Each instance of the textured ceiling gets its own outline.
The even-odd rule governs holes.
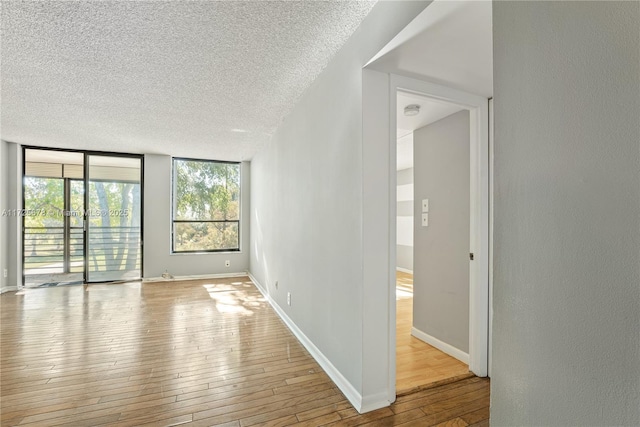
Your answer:
[[[1,110],[0,135],[2,139],[28,145],[142,153],[154,153],[229,160],[248,160],[267,141],[302,94],[368,14],[375,2],[345,1],[140,1],[23,2],[3,0],[1,4]]]

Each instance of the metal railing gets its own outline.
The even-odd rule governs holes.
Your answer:
[[[139,270],[141,263],[140,236],[140,227],[106,227],[90,226],[88,231],[89,241],[88,267],[90,272],[119,272],[133,270]]]
[[[78,273],[84,272],[84,232],[82,227],[70,227],[68,241],[68,248],[65,252],[65,236],[64,227],[25,227],[24,234],[24,275]],[[90,226],[88,232],[89,240],[87,261],[90,272],[120,272],[140,269],[141,263],[140,236],[140,227],[104,227]]]
[[[69,231],[69,243],[68,256],[65,258],[65,238],[64,227],[25,227],[24,234],[24,267],[25,275],[38,274],[49,274],[83,272],[84,268],[84,236],[82,227],[71,227]]]

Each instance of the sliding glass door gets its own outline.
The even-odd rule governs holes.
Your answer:
[[[141,197],[142,157],[129,155],[109,155],[87,154],[85,162],[86,186],[85,204],[86,208],[86,255],[85,270],[87,282],[127,281],[141,278],[142,241],[141,236],[141,220],[142,216]]]
[[[141,188],[143,162],[142,156],[105,153],[95,153],[24,147],[23,187],[23,211],[14,213],[23,215],[23,282],[26,287],[45,287],[86,283],[136,280],[141,277],[142,253],[141,225],[142,221]]]
[[[24,149],[23,201],[23,267],[24,287],[46,287],[84,283],[84,204],[83,153],[37,149]]]

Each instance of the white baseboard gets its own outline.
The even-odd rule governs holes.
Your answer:
[[[390,405],[386,393],[382,396],[371,396],[364,400],[362,396],[355,388],[340,372],[329,360],[296,325],[279,305],[272,299],[267,291],[259,281],[249,272],[248,274],[250,278],[269,303],[287,326],[338,387],[349,401],[359,413],[362,413]]]
[[[392,402],[389,401],[389,395],[388,391],[386,391],[376,395],[364,396],[359,409],[355,404],[354,406],[360,414],[362,414],[386,407],[388,407]]]
[[[238,272],[234,273],[211,274],[199,275],[173,276],[171,278],[155,277],[142,278],[142,282],[165,282],[180,281],[189,280],[212,279],[226,278],[241,277],[248,276],[248,272]]]
[[[410,274],[413,274],[413,272],[414,271],[410,270],[400,267],[396,267],[396,270],[402,272]]]
[[[455,358],[468,365],[469,363],[469,354],[464,352],[463,351],[428,334],[412,326],[411,335],[429,344],[447,354]]]
[[[7,286],[7,287],[0,289],[0,294],[7,292],[14,291],[18,291],[18,287],[16,286]]]

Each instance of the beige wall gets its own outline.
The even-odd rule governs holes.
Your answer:
[[[414,134],[414,273],[413,324],[414,328],[467,354],[469,350],[469,279],[470,215],[470,134],[469,111],[463,110],[417,130]],[[426,228],[422,226],[422,199],[429,199],[429,224]]]

